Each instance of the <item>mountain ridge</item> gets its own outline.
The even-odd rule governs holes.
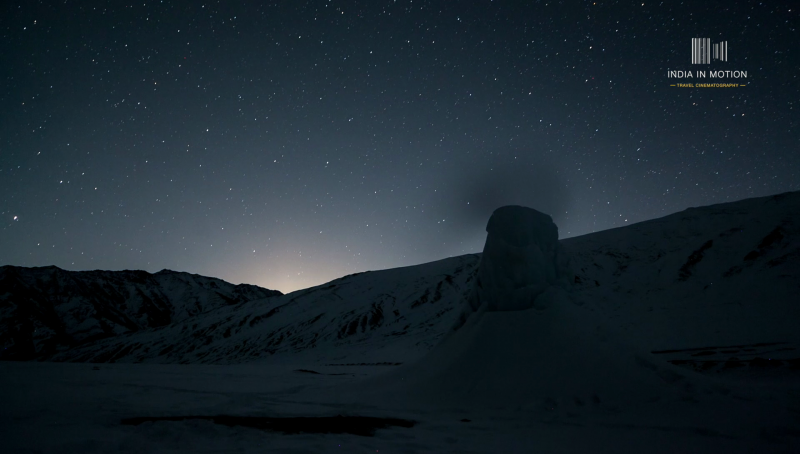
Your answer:
[[[603,315],[607,332],[628,332],[642,340],[644,350],[663,350],[748,343],[796,341],[790,321],[800,317],[800,306],[791,303],[800,290],[800,191],[775,195],[699,207],[623,227],[559,240],[569,255],[571,298]],[[352,274],[314,287],[260,301],[255,299],[224,305],[169,323],[119,333],[62,350],[51,350],[35,359],[86,362],[132,362],[232,364],[299,355],[328,363],[403,363],[422,357],[451,332],[471,293],[481,254],[469,254],[413,266]],[[741,315],[769,321],[742,334],[732,319]],[[770,298],[770,305],[756,304],[762,298]],[[179,272],[162,272],[165,277]]]
[[[0,267],[0,346],[0,359],[41,359],[56,352],[117,335],[163,326],[228,305],[280,295],[280,292],[246,284],[233,285],[219,279],[168,270],[152,273],[139,270],[107,271],[102,270],[82,271],[69,271],[53,266],[27,268],[7,265]]]

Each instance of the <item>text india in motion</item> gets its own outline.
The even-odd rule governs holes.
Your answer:
[[[738,78],[747,78],[748,76],[747,71],[732,70],[719,70],[703,71],[699,70],[694,72],[690,71],[676,70],[668,70],[668,78]]]

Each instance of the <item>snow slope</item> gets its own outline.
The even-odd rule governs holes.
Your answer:
[[[752,359],[758,354],[768,360],[798,358],[800,310],[800,193],[795,192],[688,210],[659,219],[562,241],[572,258],[575,275],[575,295],[580,301],[589,303],[607,318],[606,330],[620,333],[646,351],[685,350],[671,353],[670,359],[727,361],[731,358]],[[727,349],[729,356],[711,355],[704,347],[747,345],[751,347]],[[781,347],[764,349],[751,344],[780,343]],[[794,363],[780,363],[787,368]]]
[[[402,362],[421,356],[434,346],[454,322],[461,302],[468,291],[478,260],[476,255],[468,255],[417,266],[350,275],[323,285],[264,300],[251,301],[225,307],[160,328],[118,336],[62,352],[51,358],[57,361],[200,363],[232,364],[267,358],[275,354],[300,353],[338,363],[361,362]]]

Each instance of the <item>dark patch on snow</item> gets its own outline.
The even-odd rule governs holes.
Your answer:
[[[800,368],[800,358],[788,357],[791,353],[797,351],[795,347],[788,346],[789,342],[769,342],[765,343],[720,347],[710,347],[690,349],[655,351],[651,353],[673,355],[668,362],[674,365],[702,373],[714,373],[725,374],[734,373],[739,374],[743,373],[755,378],[772,376],[776,374],[795,374]],[[691,356],[676,356],[691,353]]]
[[[263,320],[272,316],[279,312],[282,306],[277,306],[279,307],[276,307],[264,314],[259,315],[254,317],[249,322],[249,326],[252,327],[256,324]]]
[[[358,416],[308,417],[266,417],[222,415],[207,416],[197,415],[184,416],[138,417],[121,419],[121,424],[137,426],[147,422],[177,422],[189,420],[204,420],[229,427],[247,427],[272,432],[280,432],[286,434],[313,433],[344,433],[362,436],[374,436],[376,430],[394,427],[410,428],[415,425],[415,421],[396,418],[385,418]]]
[[[740,273],[743,269],[741,266],[735,265],[723,273],[723,277],[731,277],[735,275]]]
[[[747,255],[746,254],[743,260],[746,261],[752,261],[758,258],[761,254],[759,251],[755,250],[752,250],[754,251],[750,251]]]
[[[305,373],[318,375],[339,376],[349,375],[353,375],[355,374],[341,373],[330,373],[324,374],[313,370],[303,369],[298,369],[294,371],[296,372]]]
[[[700,248],[694,251],[688,258],[686,262],[681,267],[679,271],[679,281],[686,281],[690,277],[692,273],[692,269],[703,259],[705,251],[712,247],[713,243],[713,240],[709,240],[700,247]]]
[[[313,318],[300,324],[299,326],[302,327],[307,327],[315,323],[321,319],[325,314],[326,313],[322,313],[320,314],[319,314]]]
[[[359,325],[359,318],[353,320],[341,328],[339,332],[337,338],[342,339],[356,334]]]
[[[327,366],[393,366],[402,365],[402,362],[378,362],[376,363],[338,363],[324,364]]]
[[[369,325],[372,330],[380,325],[381,325],[384,318],[383,313],[382,305],[379,303],[372,303],[371,315],[369,319]]]
[[[781,227],[780,226],[772,230],[768,235],[763,238],[761,242],[758,246],[759,249],[763,249],[767,248],[780,241],[784,238]]]
[[[433,318],[438,318],[454,309],[453,307],[449,307],[447,308],[442,310],[436,313]],[[433,326],[435,325],[430,325]]]
[[[411,308],[415,308],[419,306],[428,302],[430,294],[430,289],[426,289],[422,296],[412,303]]]
[[[435,292],[433,298],[431,302],[434,303],[442,299],[442,285],[445,281],[440,281],[437,285],[435,289]]]
[[[756,249],[751,251],[744,257],[744,261],[749,262],[753,261],[764,255],[770,247],[781,241],[784,237],[781,227],[779,225],[763,238]]]
[[[714,346],[694,348],[682,349],[659,350],[655,351],[651,351],[651,353],[656,354],[660,354],[677,353],[697,351],[707,350],[726,349],[742,348],[753,347],[762,347],[780,345],[788,344],[788,342],[767,342],[765,343],[760,343],[739,345],[727,346]]]
[[[781,361],[756,357],[749,361],[750,367],[755,368],[770,369],[779,367],[783,365],[783,362]]]
[[[237,299],[228,296],[216,290],[215,294],[227,304],[232,305],[237,303]],[[211,286],[214,288],[218,288],[218,285],[212,281]]]
[[[793,260],[791,261],[796,261],[800,259],[800,249],[788,253],[774,259],[773,259],[766,263],[768,267],[776,267],[783,264],[788,261]]]

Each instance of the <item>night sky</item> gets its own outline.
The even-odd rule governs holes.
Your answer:
[[[563,238],[621,226],[698,206],[800,189],[798,7],[788,2],[721,2],[385,1],[177,2],[134,2],[4,2],[0,10],[0,265],[57,266],[71,270],[104,269],[180,270],[287,291],[308,287],[354,272],[410,265],[482,250],[486,223],[494,207],[521,203],[552,215]],[[691,38],[728,41],[728,61],[691,65]],[[667,78],[668,70],[699,70],[746,70],[747,79],[701,80]],[[747,84],[724,88],[672,87],[686,81]]]

